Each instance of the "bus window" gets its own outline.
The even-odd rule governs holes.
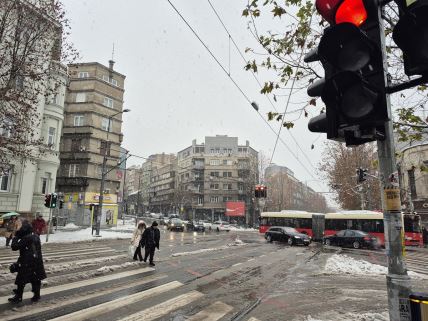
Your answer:
[[[347,229],[347,220],[343,219],[326,219],[325,222],[325,230],[343,230]]]
[[[264,218],[260,218],[260,225],[269,225],[269,219],[265,217]]]
[[[419,216],[415,216],[405,215],[404,218],[404,226],[405,232],[420,233],[421,233],[420,217]]]

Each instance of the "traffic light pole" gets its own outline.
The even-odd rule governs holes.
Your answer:
[[[389,120],[385,124],[385,139],[377,141],[378,156],[380,175],[381,193],[384,216],[384,224],[385,246],[387,254],[388,266],[387,285],[388,301],[390,321],[410,321],[410,315],[409,296],[411,289],[410,279],[403,259],[404,249],[403,236],[404,238],[404,232],[401,209],[400,191],[398,185],[398,178],[394,174],[396,170],[395,150],[394,145],[391,107],[389,94],[386,94],[386,104]],[[387,78],[387,65],[384,29],[382,17],[383,6],[379,5],[378,10],[378,19],[380,26],[380,42],[383,58],[385,82],[389,85]]]
[[[52,194],[51,194],[49,206],[49,218],[48,223],[49,221],[46,237],[46,242],[48,242],[49,238],[49,236],[52,224],[52,202],[53,198]]]

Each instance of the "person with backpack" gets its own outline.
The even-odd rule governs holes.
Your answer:
[[[40,296],[41,280],[45,279],[46,277],[41,249],[41,244],[39,236],[37,234],[33,234],[33,230],[31,224],[25,220],[22,224],[21,228],[17,231],[12,241],[11,247],[13,251],[19,251],[19,257],[17,261],[14,265],[14,269],[17,273],[15,281],[17,288],[15,291],[15,296],[8,299],[9,302],[14,303],[21,303],[25,285],[31,283],[34,295],[31,299],[32,302],[36,302],[40,300]]]
[[[158,224],[155,220],[150,227],[144,230],[143,234],[141,238],[141,247],[145,247],[145,255],[143,261],[146,262],[148,257],[149,257],[150,266],[155,266],[154,262],[153,262],[155,250],[156,247],[159,251],[160,232],[158,228]]]

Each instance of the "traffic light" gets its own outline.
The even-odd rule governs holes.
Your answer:
[[[379,139],[383,139],[385,135],[384,123],[389,120],[385,91],[386,84],[384,71],[380,22],[380,10],[375,0],[316,0],[316,7],[318,11],[331,25],[324,30],[318,48],[309,52],[305,57],[305,62],[321,61],[325,72],[324,78],[315,82],[309,86],[307,91],[309,96],[314,97],[320,96],[326,107],[326,112],[310,120],[308,125],[309,131],[326,133],[328,139],[344,142],[348,145],[358,145]]]
[[[408,76],[415,75],[428,75],[428,0],[420,0],[416,1],[401,1],[401,13],[400,18],[393,31],[393,40],[403,52],[405,72]]]
[[[51,204],[51,194],[46,194],[45,197],[45,204],[44,202],[45,207],[50,208]]]
[[[51,198],[51,208],[55,208],[57,207],[58,195],[56,193],[52,193],[51,196],[52,200]]]
[[[260,185],[256,185],[255,188],[255,198],[260,198],[261,196],[260,197],[261,193],[261,187]]]
[[[256,185],[255,188],[255,198],[266,198],[267,196],[267,187],[264,185]]]
[[[369,170],[360,168],[358,169],[357,170],[357,183],[361,183],[365,181],[366,181],[367,177],[367,173],[368,171]]]

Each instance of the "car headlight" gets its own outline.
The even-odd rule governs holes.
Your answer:
[[[294,238],[298,239],[302,238],[299,236],[294,236]]]
[[[174,226],[174,224],[171,224],[171,226]]]

